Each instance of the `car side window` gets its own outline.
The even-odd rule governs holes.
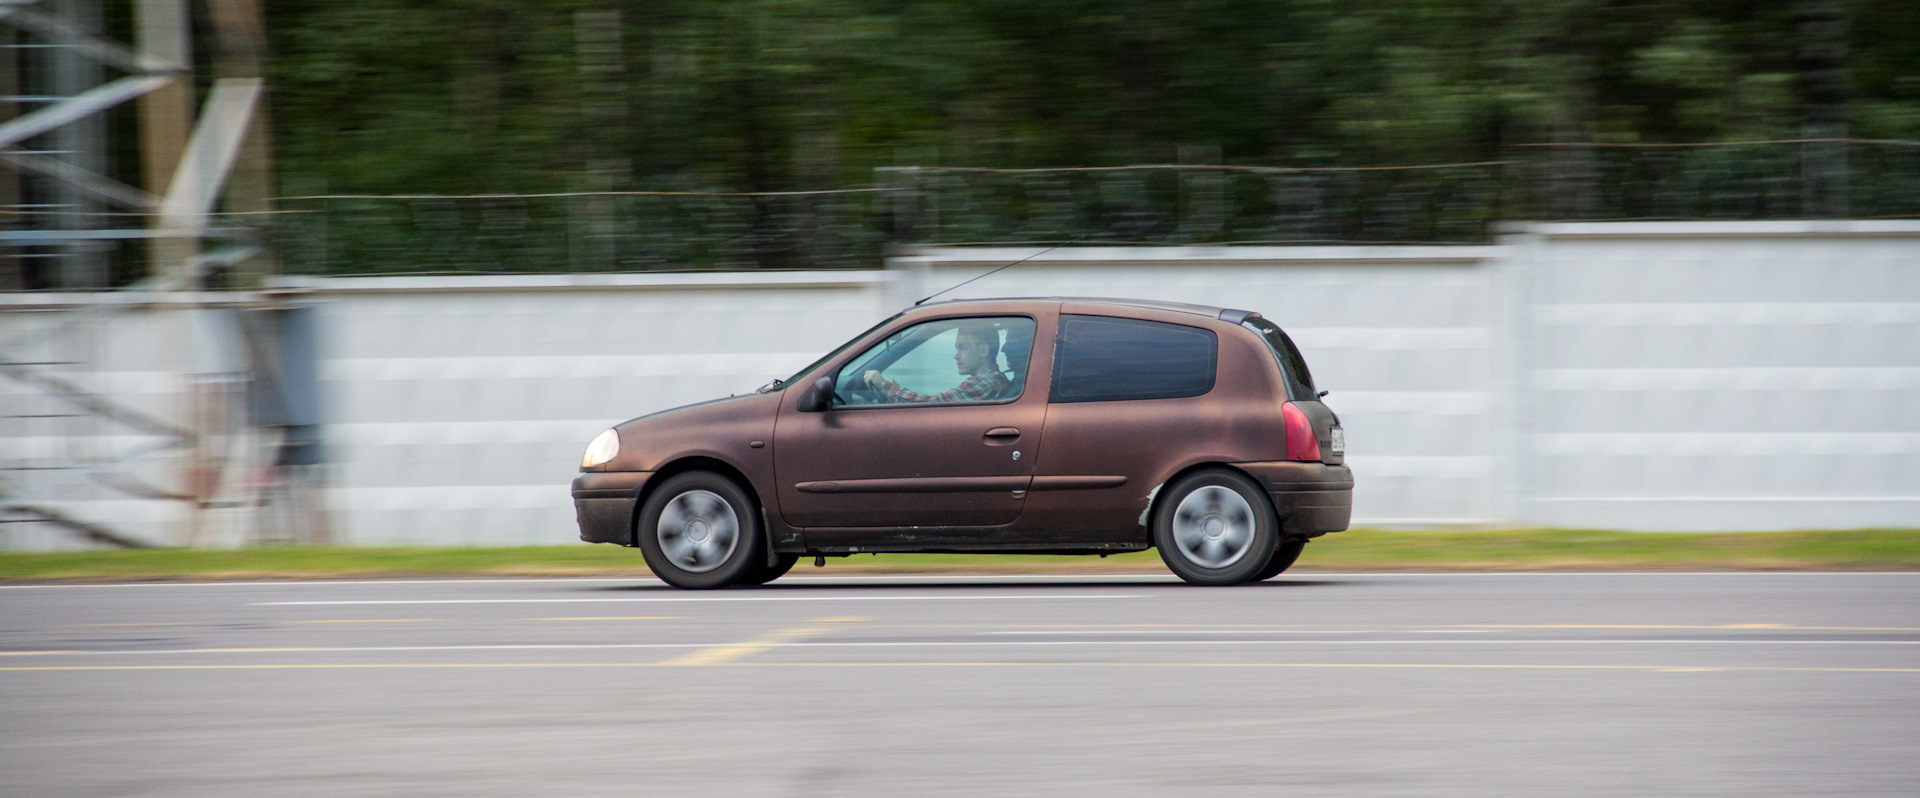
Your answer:
[[[905,328],[855,356],[835,375],[835,406],[923,404],[990,403],[1012,401],[1023,394],[1036,324],[1031,318],[1007,316],[933,320]]]
[[[1055,350],[1054,373],[1049,401],[1056,403],[1173,398],[1203,395],[1213,388],[1217,357],[1217,336],[1210,330],[1156,321],[1063,314]]]

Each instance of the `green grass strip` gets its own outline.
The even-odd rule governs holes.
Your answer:
[[[1636,533],[1582,530],[1390,531],[1360,529],[1327,536],[1309,544],[1295,571],[1439,570],[1474,571],[1637,570],[1920,570],[1920,529],[1731,533]],[[604,545],[487,548],[268,547],[235,550],[171,549],[36,553],[0,552],[0,581],[115,581],[438,576],[644,576],[649,574],[637,550]],[[1046,573],[1165,572],[1156,552],[1149,551],[1102,557],[910,554],[830,558],[821,570],[804,561],[797,573]]]

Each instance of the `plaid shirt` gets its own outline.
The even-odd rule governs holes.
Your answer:
[[[924,395],[906,389],[895,382],[883,379],[878,390],[892,401],[901,402],[971,402],[988,401],[1001,398],[1012,388],[1011,382],[997,370],[986,370],[972,375],[955,388],[937,395]]]

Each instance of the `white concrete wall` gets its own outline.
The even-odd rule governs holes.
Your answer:
[[[1530,226],[1510,244],[1528,285],[1521,305],[1528,349],[1516,373],[1527,382],[1525,424],[1534,464],[1517,517],[1552,526],[1676,530],[1829,528],[1920,525],[1920,223],[1844,222],[1687,223]]]
[[[1489,247],[1238,247],[1057,249],[943,296],[1123,296],[1196,302],[1258,310],[1293,334],[1347,429],[1360,524],[1521,524],[1639,529],[1757,529],[1920,525],[1920,222],[1525,225]],[[576,537],[566,490],[583,446],[601,428],[636,415],[750,389],[796,368],[915,299],[1036,252],[1032,248],[926,250],[895,258],[884,272],[288,279],[289,296],[320,306],[323,401],[336,539],[346,543],[499,545],[570,542]],[[91,384],[158,393],[141,400],[178,414],[179,371],[206,373],[193,357],[138,354],[160,336],[149,329],[165,309],[90,327],[111,353],[70,369]],[[58,427],[17,419],[0,431],[0,466],[27,462],[70,445]],[[75,499],[97,519],[142,519],[157,541],[179,512],[94,492]],[[0,341],[45,321],[16,297],[0,317]],[[0,546],[40,548],[52,537],[32,524],[0,524]],[[29,416],[49,402],[3,382],[8,415]]]
[[[0,373],[0,548],[55,550],[90,546],[64,529],[5,511],[5,502],[18,502],[111,530],[128,539],[155,545],[216,545],[239,540],[247,517],[237,500],[257,467],[257,441],[245,434],[223,434],[223,427],[240,423],[244,411],[237,387],[245,366],[231,314],[217,306],[231,297],[189,294],[148,295],[149,305],[125,305],[125,296],[76,293],[0,293],[0,356],[83,394],[103,398],[122,411],[174,427],[207,430],[197,447],[174,445],[178,439],[83,409],[45,387]],[[188,468],[223,466],[202,483],[216,487],[205,505],[152,499],[143,494],[189,494]]]
[[[883,272],[842,273],[591,275],[544,277],[302,279],[287,284],[320,308],[324,441],[333,470],[331,503],[337,538],[352,544],[518,545],[577,541],[568,489],[585,446],[602,428],[639,415],[752,389],[791,372],[887,315]]]

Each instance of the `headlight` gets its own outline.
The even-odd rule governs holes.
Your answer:
[[[582,469],[595,467],[608,462],[615,458],[619,451],[619,437],[615,430],[607,429],[601,433],[588,445],[581,462]]]

